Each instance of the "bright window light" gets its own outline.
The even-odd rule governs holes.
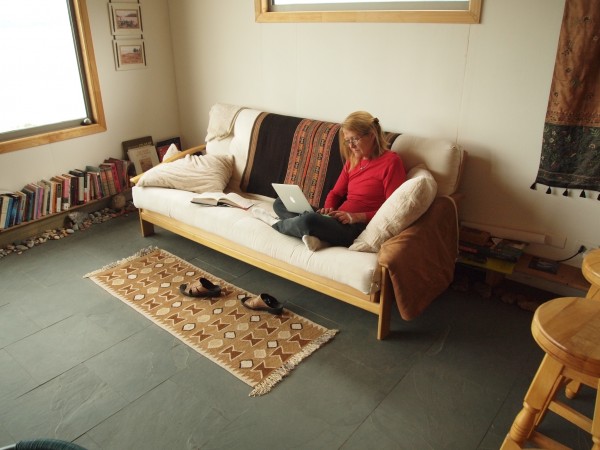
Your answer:
[[[308,4],[316,4],[339,3],[395,3],[410,2],[414,3],[416,0],[329,0],[325,1],[321,0],[273,0],[273,4],[278,5]],[[418,0],[423,3],[430,2],[457,1],[455,0]]]
[[[316,11],[354,11],[358,10],[373,11],[437,11],[466,11],[470,9],[470,0],[269,0],[271,11],[307,11],[311,10]]]
[[[36,127],[72,121],[80,122],[88,116],[86,109],[85,94],[79,68],[73,30],[67,0],[0,0],[0,60],[4,63],[0,76],[0,133],[11,132]]]

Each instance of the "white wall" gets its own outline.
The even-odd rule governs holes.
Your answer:
[[[379,117],[385,129],[421,135],[454,138],[470,152],[461,191],[466,195],[461,214],[463,220],[547,234],[553,246],[532,245],[530,249],[533,253],[558,259],[569,256],[576,251],[580,243],[599,244],[600,209],[597,199],[563,198],[561,192],[547,196],[544,189],[533,191],[529,189],[536,175],[539,162],[543,124],[565,0],[484,0],[482,24],[473,25],[407,24],[255,24],[253,2],[249,0],[169,0],[182,130],[190,145],[203,144],[210,105],[221,102],[257,107],[268,111],[340,122],[351,110],[366,109]]]
[[[171,42],[167,0],[142,0],[142,14],[148,66],[142,70],[115,71],[107,1],[87,0],[94,48],[98,68],[102,97],[108,129],[103,133],[13,152],[0,155],[0,189],[20,190],[25,184],[88,165],[96,165],[111,156],[122,158],[121,141],[149,135],[153,137],[154,141],[180,135],[178,110]],[[46,68],[46,70],[57,70],[57,68]]]

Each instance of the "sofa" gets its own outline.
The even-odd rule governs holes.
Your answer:
[[[271,182],[299,184],[315,209],[322,206],[343,165],[339,152],[339,123],[288,116],[234,105],[216,104],[210,110],[206,144],[183,151],[172,150],[161,164],[133,178],[132,199],[139,212],[142,234],[146,236],[153,234],[157,226],[272,273],[377,315],[377,339],[383,339],[389,334],[392,308],[395,304],[403,320],[413,320],[452,283],[458,248],[458,188],[467,152],[451,141],[387,132],[392,150],[400,154],[409,178],[386,202],[350,248],[331,247],[311,252],[300,239],[281,234],[253,216],[252,211],[233,207],[205,207],[190,202],[198,193],[209,191],[235,192],[252,201],[255,206],[272,210],[275,194]]]

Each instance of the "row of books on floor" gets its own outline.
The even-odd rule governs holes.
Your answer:
[[[68,172],[35,182],[29,183],[18,191],[0,193],[0,230],[49,215],[69,210],[73,207],[117,194],[130,187],[129,174],[131,162],[127,160],[109,158],[97,166],[88,166],[84,169],[75,169]]]

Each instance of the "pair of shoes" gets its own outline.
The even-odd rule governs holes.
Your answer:
[[[312,252],[325,248],[330,246],[329,243],[322,241],[318,238],[314,236],[306,235],[302,236],[302,240],[306,247]]]
[[[266,311],[272,314],[277,315],[282,314],[283,310],[283,306],[277,299],[270,295],[265,293],[262,293],[253,297],[245,297],[240,299],[243,306],[249,309],[253,310],[262,311]]]
[[[270,226],[271,226],[276,223],[280,220],[278,217],[273,216],[270,212],[265,209],[259,207],[255,207],[252,209],[252,213],[254,217],[266,223]]]
[[[181,284],[179,288],[180,291],[183,295],[191,297],[215,297],[221,295],[221,287],[212,283],[212,282],[205,278],[201,277],[195,282],[188,284]]]

